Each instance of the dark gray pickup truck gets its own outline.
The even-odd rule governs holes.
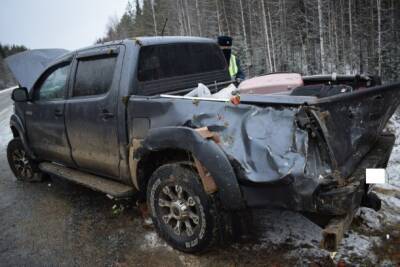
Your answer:
[[[102,44],[67,53],[61,50],[28,51],[7,59],[21,86],[13,91],[12,97],[15,102],[15,110],[10,123],[14,139],[10,141],[7,150],[10,167],[18,179],[25,181],[39,180],[46,174],[65,178],[118,198],[135,197],[146,201],[156,230],[173,247],[186,252],[201,251],[221,242],[223,236],[231,230],[232,213],[256,207],[268,207],[288,209],[300,212],[323,227],[322,246],[334,251],[358,207],[365,206],[379,209],[380,203],[365,182],[365,168],[385,168],[394,143],[394,136],[382,133],[385,125],[400,102],[400,84],[377,86],[366,83],[365,89],[338,91],[332,95],[320,96],[298,93],[306,90],[296,90],[297,94],[245,95],[233,95],[234,101],[230,98],[184,96],[201,82],[216,92],[231,82],[224,57],[216,43],[210,39],[182,37],[155,37],[134,39]],[[340,85],[340,79],[323,80],[311,77],[313,88]]]

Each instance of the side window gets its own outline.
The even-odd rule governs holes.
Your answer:
[[[67,79],[70,67],[70,64],[64,65],[58,67],[51,72],[46,75],[35,92],[34,99],[37,100],[43,101],[63,99],[65,96],[66,87]]]
[[[117,57],[115,56],[100,57],[79,59],[78,62],[73,91],[73,96],[85,96],[98,95],[106,93],[110,90],[114,74]]]
[[[217,45],[206,43],[187,43],[181,44],[168,44],[144,46],[140,49],[138,75],[138,80],[142,82],[157,80],[167,78],[203,73],[220,70],[224,70],[226,67],[226,62],[220,49]]]

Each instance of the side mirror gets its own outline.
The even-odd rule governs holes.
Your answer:
[[[21,87],[13,90],[11,97],[12,100],[16,102],[25,102],[29,100],[29,97],[27,88],[23,87]]]

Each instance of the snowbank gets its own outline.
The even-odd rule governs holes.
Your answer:
[[[389,128],[391,132],[395,133],[396,137],[395,147],[393,149],[388,165],[387,170],[389,178],[388,177],[388,182],[390,185],[398,187],[398,190],[400,190],[400,108],[393,116],[388,124],[388,128]]]

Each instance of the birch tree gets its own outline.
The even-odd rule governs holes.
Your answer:
[[[269,7],[267,5],[267,9],[269,24],[269,30],[271,37],[271,41],[272,59],[272,71],[275,72],[276,72],[276,63],[275,50],[275,46],[273,30],[272,25],[270,11]]]
[[[222,35],[222,30],[220,17],[219,4],[218,2],[220,1],[216,0],[215,1],[216,12],[218,27],[218,34],[219,36]]]
[[[244,11],[243,7],[242,0],[239,0],[240,11],[241,17],[242,26],[244,42],[244,47],[246,58],[247,59],[249,58],[248,53],[248,46],[247,35],[245,21],[244,15]]]
[[[326,60],[325,56],[324,43],[324,29],[323,22],[322,5],[321,0],[319,0],[317,1],[318,7],[318,12],[319,30],[320,49],[320,53],[321,63],[322,73],[326,74],[326,64],[325,60]]]
[[[381,0],[376,0],[377,6],[377,12],[378,20],[377,18],[378,26],[378,65],[378,75],[381,76],[382,72],[382,38],[381,19]]]
[[[264,0],[261,0],[262,16],[264,31],[265,40],[266,48],[267,55],[265,61],[266,62],[266,66],[269,70],[271,72],[273,71],[272,68],[271,52],[270,51],[269,37],[267,21],[267,17],[266,16]]]
[[[348,11],[349,29],[349,43],[350,51],[349,55],[350,65],[350,70],[352,73],[353,67],[353,31],[352,14],[352,0],[348,0]]]
[[[199,36],[201,36],[202,35],[201,22],[200,8],[199,5],[198,0],[195,0],[196,10],[197,20],[198,28]]]
[[[152,13],[154,28],[154,34],[156,35],[158,34],[157,27],[156,14],[155,9],[155,5],[154,0],[150,0],[151,4]]]

